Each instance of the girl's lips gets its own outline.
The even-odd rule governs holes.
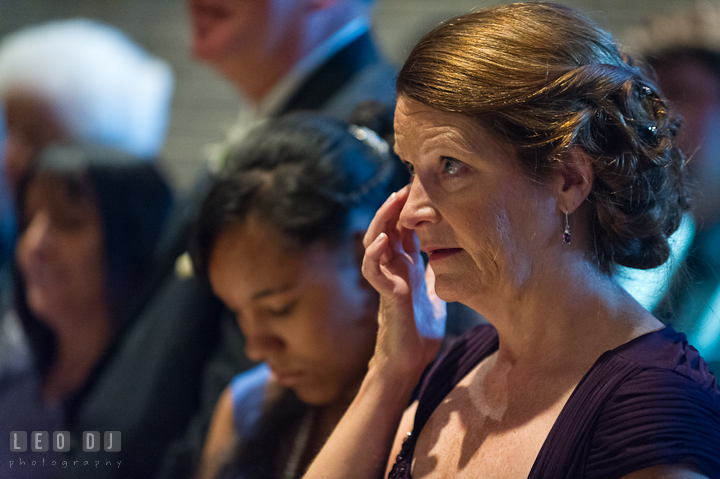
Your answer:
[[[437,261],[454,255],[462,252],[462,248],[443,248],[441,249],[435,249],[428,251],[428,257],[429,261]]]
[[[273,370],[272,373],[272,377],[275,381],[278,384],[285,387],[291,387],[297,385],[300,381],[303,375],[303,373],[299,371],[277,372]]]

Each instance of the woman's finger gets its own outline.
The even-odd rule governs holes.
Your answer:
[[[363,275],[378,292],[389,294],[393,289],[393,282],[383,269],[381,261],[385,253],[390,250],[388,236],[384,233],[380,233],[375,240],[371,244],[367,246],[363,260],[362,267],[362,271]]]
[[[437,296],[435,289],[435,283],[436,277],[431,265],[429,263],[426,268],[425,275],[425,281],[426,281],[428,297],[432,299]]]
[[[393,193],[377,211],[368,228],[363,243],[366,248],[373,242],[381,232],[394,236],[397,230],[397,224],[401,210],[405,203],[409,190],[407,186],[397,192]]]

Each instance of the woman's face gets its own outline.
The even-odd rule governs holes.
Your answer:
[[[521,172],[515,153],[509,148],[498,143],[471,119],[462,115],[441,112],[414,100],[399,97],[395,119],[396,149],[400,157],[414,172],[407,201],[400,215],[400,225],[415,231],[436,275],[436,289],[440,297],[448,301],[461,301],[482,312],[487,310],[488,301],[499,300],[504,302],[516,300],[533,279],[538,267],[547,261],[552,242],[560,242],[563,225],[559,224],[557,202],[550,188],[533,182]]]
[[[352,398],[367,369],[367,364],[373,354],[376,334],[377,295],[362,278],[352,247],[332,249],[318,243],[298,253],[284,248],[276,231],[262,222],[251,219],[244,223],[227,227],[220,235],[212,251],[209,263],[209,278],[215,292],[235,314],[246,339],[246,355],[251,359],[268,363],[275,379],[280,385],[292,388],[304,402],[319,405]]]
[[[59,326],[54,322],[70,315],[77,316],[105,301],[104,246],[100,215],[92,196],[86,189],[78,194],[70,190],[64,180],[50,174],[41,174],[33,179],[28,187],[22,208],[22,222],[25,227],[17,243],[16,256],[26,291],[27,302],[32,312],[54,329]]]
[[[2,152],[4,173],[9,186],[14,193],[23,174],[27,171],[38,152],[50,143],[62,140],[65,134],[61,125],[48,102],[36,95],[20,91],[13,91],[5,97],[6,134]]]

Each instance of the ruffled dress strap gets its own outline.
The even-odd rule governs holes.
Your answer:
[[[390,479],[411,479],[411,467],[417,437],[427,421],[437,407],[456,385],[476,366],[485,358],[498,349],[498,336],[494,327],[488,324],[482,324],[470,330],[460,337],[453,345],[435,364],[428,372],[421,386],[418,396],[418,407],[416,412],[413,430],[405,440],[388,477]]]

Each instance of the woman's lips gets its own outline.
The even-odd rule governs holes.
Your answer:
[[[464,251],[460,248],[439,248],[433,249],[428,251],[428,258],[430,262],[441,260],[449,257]]]

